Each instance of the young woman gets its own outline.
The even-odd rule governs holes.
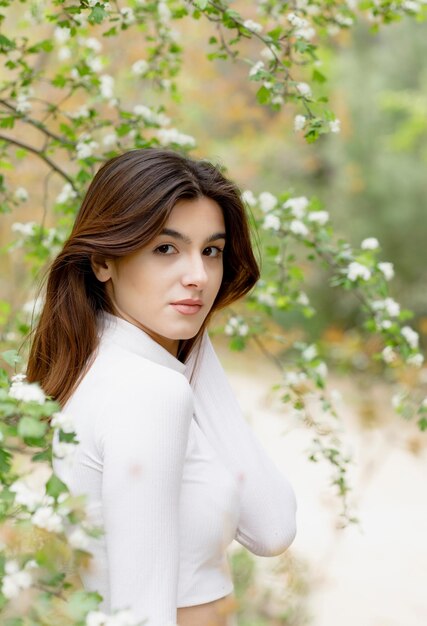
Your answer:
[[[81,575],[85,588],[98,591],[103,597],[102,609],[107,612],[128,607],[148,626],[226,626],[233,622],[228,612],[234,590],[225,548],[235,539],[256,555],[271,556],[283,553],[294,539],[296,503],[292,487],[267,456],[246,423],[209,338],[207,327],[213,313],[245,295],[259,279],[259,269],[253,253],[247,219],[237,187],[208,161],[194,160],[165,149],[150,148],[130,151],[104,163],[92,181],[68,239],[49,271],[44,308],[33,338],[27,376],[62,404],[63,410],[73,416],[79,443],[72,464],[54,456],[54,470],[74,494],[86,494],[90,516],[105,532],[100,539],[91,539],[92,564]]]

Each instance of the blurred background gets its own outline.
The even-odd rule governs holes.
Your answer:
[[[312,434],[295,420],[270,389],[280,376],[253,346],[242,353],[230,353],[225,337],[216,336],[214,341],[245,414],[268,451],[294,484],[299,504],[297,540],[285,555],[272,559],[254,558],[234,544],[230,552],[241,606],[238,626],[420,626],[427,623],[427,599],[424,586],[427,567],[427,545],[424,535],[427,522],[427,500],[424,482],[427,468],[426,435],[392,412],[390,386],[368,357],[379,347],[359,336],[354,326],[361,312],[353,295],[329,288],[326,271],[312,265],[307,268],[307,292],[318,314],[309,320],[282,312],[274,321],[286,332],[296,328],[310,341],[319,341],[336,365],[331,374],[331,384],[341,396],[342,438],[354,460],[349,479],[353,488],[351,498],[361,525],[337,529],[338,502],[330,485],[329,468],[309,461],[307,450]],[[179,24],[179,38],[185,49],[183,69],[177,79],[181,98],[166,109],[178,129],[195,137],[199,146],[192,153],[222,163],[243,190],[281,192],[318,197],[330,214],[336,232],[357,246],[367,236],[380,240],[383,261],[392,261],[397,275],[391,284],[391,295],[416,314],[412,324],[424,345],[427,333],[427,300],[425,294],[427,267],[427,38],[426,25],[408,19],[371,34],[366,23],[336,37],[321,53],[321,71],[330,78],[326,86],[317,85],[317,96],[324,88],[341,123],[341,134],[324,136],[312,146],[293,132],[293,108],[275,114],[255,103],[256,86],[247,82],[247,66],[205,59],[210,29],[204,21]],[[23,310],[28,320],[35,282],[21,248],[7,250],[13,223],[31,220],[53,225],[56,218],[43,209],[44,190],[40,181],[46,170],[31,156],[20,162],[19,153],[10,180],[29,189],[32,200],[19,206],[12,214],[1,215],[0,318]],[[159,96],[148,89],[142,92],[131,80],[116,78],[121,97],[133,103],[155,104]],[[113,62],[129,65],[141,56],[140,42],[129,39],[126,49],[113,52]],[[61,186],[53,181],[50,192],[54,198]]]

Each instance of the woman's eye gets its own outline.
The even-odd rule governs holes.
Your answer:
[[[160,246],[158,246],[155,250],[155,252],[161,254],[165,255],[169,254],[165,251],[165,249],[172,248],[174,247],[170,244],[164,244]]]
[[[210,246],[205,250],[212,250],[217,252],[214,254],[210,254],[207,256],[214,257],[218,257],[222,254],[223,250],[220,248],[216,246]]]

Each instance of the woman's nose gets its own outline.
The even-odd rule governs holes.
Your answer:
[[[183,284],[192,284],[197,286],[201,288],[205,286],[208,280],[208,275],[206,270],[205,263],[204,259],[199,254],[188,257],[187,265],[184,272],[183,279]]]

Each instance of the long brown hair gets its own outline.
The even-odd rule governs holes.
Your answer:
[[[249,292],[259,278],[259,268],[252,249],[248,219],[237,186],[223,175],[218,167],[205,160],[195,160],[167,149],[148,148],[132,150],[109,160],[100,168],[91,183],[76,218],[71,234],[48,271],[44,305],[37,325],[33,331],[26,378],[31,382],[38,381],[46,393],[63,405],[68,399],[87,368],[99,342],[97,330],[97,315],[102,310],[115,314],[104,284],[96,278],[91,265],[91,256],[97,254],[114,259],[131,254],[147,244],[160,232],[177,201],[205,196],[217,202],[223,212],[227,235],[227,245],[224,250],[224,267],[222,283],[214,303],[196,337],[180,341],[178,357],[183,363],[202,334],[214,312],[234,302]]]

